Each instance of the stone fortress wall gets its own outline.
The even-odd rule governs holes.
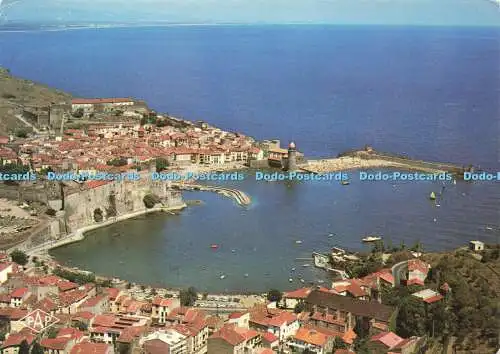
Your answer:
[[[70,232],[82,227],[97,223],[95,216],[96,210],[100,209],[103,216],[103,221],[109,220],[115,217],[138,211],[145,210],[144,197],[149,194],[157,195],[161,200],[163,206],[168,207],[182,206],[184,204],[181,193],[178,191],[171,190],[165,182],[147,181],[142,180],[136,181],[116,181],[66,196],[64,203],[64,217]]]

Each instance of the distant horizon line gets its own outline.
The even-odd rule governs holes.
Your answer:
[[[453,24],[435,24],[413,23],[346,23],[324,22],[305,22],[301,21],[281,22],[177,22],[157,20],[155,21],[146,20],[142,21],[70,21],[66,22],[40,21],[8,21],[0,25],[0,32],[3,28],[27,26],[40,26],[39,30],[46,26],[46,29],[50,29],[54,30],[61,29],[80,29],[130,27],[154,27],[195,26],[293,26],[341,26],[364,27],[428,27],[451,28],[500,28],[500,25]]]

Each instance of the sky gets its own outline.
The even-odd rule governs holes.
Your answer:
[[[389,24],[472,26],[500,26],[500,0],[127,0],[3,0],[4,5],[10,2],[17,2],[3,10],[8,21],[57,22],[139,22],[158,21],[188,23],[316,23],[349,24]]]

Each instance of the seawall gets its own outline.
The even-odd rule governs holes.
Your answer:
[[[38,245],[34,248],[26,249],[22,247],[14,247],[20,249],[31,255],[43,253],[55,248],[57,248],[72,243],[82,241],[85,237],[85,233],[93,230],[114,224],[125,220],[152,213],[159,212],[167,212],[180,210],[188,206],[184,203],[173,207],[153,207],[155,208],[141,210],[123,215],[101,222],[79,228],[74,232],[58,240],[51,240],[42,244]],[[14,249],[8,251],[10,252]]]

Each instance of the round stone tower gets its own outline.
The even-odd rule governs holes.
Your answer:
[[[297,166],[296,155],[297,152],[295,143],[293,141],[291,142],[290,143],[288,149],[288,156],[287,171],[293,171],[297,170]]]

